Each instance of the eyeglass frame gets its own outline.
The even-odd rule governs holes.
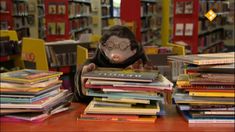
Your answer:
[[[118,43],[116,42],[117,43],[113,42],[109,41],[109,42],[106,41],[105,43],[101,43],[100,41],[100,45],[101,44],[105,47],[110,51],[114,49],[117,49],[118,46],[118,50],[119,49],[123,51],[127,49],[127,48],[131,46],[131,41],[128,40],[128,45],[125,44],[125,46],[126,47],[122,47],[123,44],[124,46],[124,42],[125,43],[127,43],[123,41]],[[112,44],[112,46],[109,45]]]

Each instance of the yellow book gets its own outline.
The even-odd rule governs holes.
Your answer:
[[[220,102],[214,101],[207,101],[203,100],[199,101],[185,100],[182,100],[178,101],[174,101],[178,104],[217,104],[230,105],[234,105],[235,103],[235,102],[231,102],[221,101]]]
[[[27,69],[21,69],[23,70],[12,71],[10,72],[0,73],[1,79],[1,81],[12,82],[18,83],[22,83],[27,84],[25,83],[32,84],[33,84],[41,82],[50,80],[56,78],[54,77],[58,77],[64,73],[60,72],[52,71],[43,70]]]
[[[220,92],[189,92],[189,95],[192,96],[199,96],[214,97],[235,97],[234,95],[235,95],[234,93],[230,93]]]

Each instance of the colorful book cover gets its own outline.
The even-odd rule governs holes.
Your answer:
[[[235,62],[234,60],[235,52],[227,52],[225,53],[216,53],[200,54],[186,55],[170,56],[168,58],[169,60],[173,60],[182,61],[186,63],[198,65],[202,65],[219,64],[230,64]]]
[[[25,104],[27,103],[22,104],[18,103],[12,104],[0,104],[0,107],[3,108],[20,108],[27,109],[25,108],[34,109],[42,109],[40,110],[50,107],[55,106],[63,102],[68,102],[68,100],[70,100],[72,96],[72,92],[71,94],[68,90],[60,90],[62,91],[58,94],[54,96],[50,97],[44,98],[41,100],[34,102],[30,104]]]
[[[42,100],[43,98],[47,98],[53,96],[54,96],[60,92],[60,89],[55,89],[55,90],[47,92],[48,93],[44,93],[40,95],[35,96],[19,95],[1,95],[0,98],[0,103],[27,103],[25,104],[29,103],[32,103],[36,101]]]
[[[48,34],[51,35],[56,35],[56,23],[54,22],[49,22],[48,25]]]
[[[49,80],[52,78],[58,77],[63,74],[61,73],[63,72],[49,71],[42,70],[30,69],[21,69],[23,70],[12,71],[10,72],[0,73],[1,79],[1,81],[11,82],[22,83],[26,83],[33,84],[44,81]]]
[[[139,106],[127,107],[116,107],[104,106],[100,106],[96,104],[99,102],[95,101],[91,101],[87,107],[86,108],[84,112],[86,114],[90,113],[99,114],[97,113],[104,114],[119,114],[124,115],[122,114],[139,115],[156,115],[160,110],[159,106],[158,104],[154,106],[154,105]]]
[[[204,118],[196,118],[196,119],[192,117],[188,111],[182,111],[182,114],[184,118],[189,122],[187,123],[234,123],[235,121],[234,119],[228,119],[224,118],[226,119],[211,118],[206,118],[208,119]]]
[[[56,34],[59,35],[65,35],[65,23],[63,22],[58,22],[56,26]]]
[[[61,84],[58,84],[53,86],[41,88],[1,88],[0,90],[1,94],[12,95],[37,95],[45,93],[49,91],[56,90],[54,89],[59,89],[61,88]]]

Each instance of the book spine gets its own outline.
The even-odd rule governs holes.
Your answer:
[[[235,97],[235,94],[233,93],[229,93],[215,92],[189,92],[189,95],[192,96],[200,96],[215,97]]]
[[[226,120],[212,119],[191,119],[187,121],[189,122],[187,123],[234,123],[234,120]]]

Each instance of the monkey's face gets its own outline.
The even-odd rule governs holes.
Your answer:
[[[100,44],[100,48],[109,59],[111,63],[115,63],[116,64],[124,62],[126,60],[132,56],[136,54],[136,49],[132,50],[131,49],[131,45],[130,40],[126,38],[121,38],[116,36],[112,36],[110,37],[109,37],[107,41],[106,41],[104,45]]]

